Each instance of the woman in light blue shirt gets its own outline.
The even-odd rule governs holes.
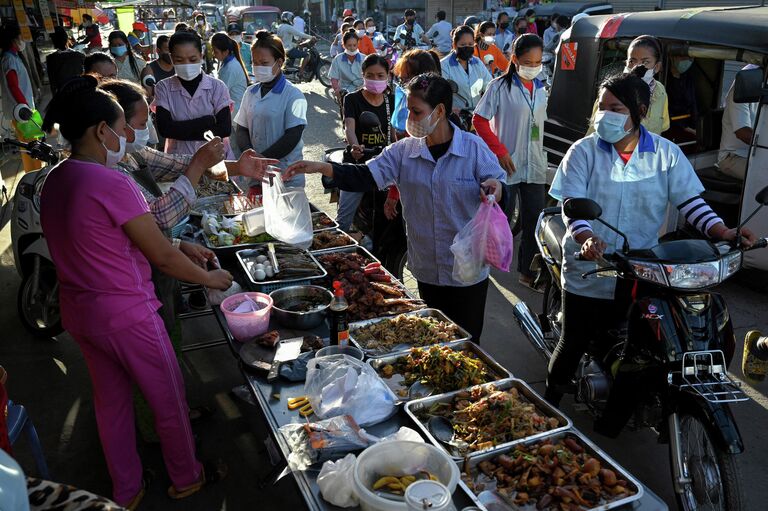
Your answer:
[[[239,110],[243,95],[249,84],[249,80],[247,72],[240,54],[238,45],[231,37],[224,33],[217,33],[211,39],[211,43],[213,50],[213,55],[219,63],[218,74],[218,78],[226,84],[233,104],[233,112],[235,113]]]
[[[444,78],[457,84],[458,90],[453,96],[453,110],[458,113],[462,109],[473,111],[478,102],[492,80],[492,77],[486,66],[481,60],[474,56],[475,50],[474,30],[464,24],[453,32],[453,51],[447,56],[441,60],[442,73]]]
[[[407,89],[409,114],[407,122],[408,137],[386,147],[381,154],[364,165],[300,162],[288,168],[285,178],[306,173],[322,173],[325,179],[331,178],[334,186],[350,191],[366,191],[374,187],[382,189],[397,183],[401,193],[402,209],[408,237],[408,265],[418,282],[420,295],[430,307],[438,308],[471,333],[474,341],[480,342],[488,283],[488,269],[481,272],[477,282],[467,285],[453,277],[454,258],[450,248],[456,234],[474,217],[486,192],[503,203],[504,190],[501,184],[505,174],[494,155],[479,137],[461,130],[448,120],[452,107],[452,91],[447,81],[433,72],[418,76],[409,82]]]
[[[650,106],[650,89],[643,80],[631,73],[608,78],[601,86],[598,111],[595,117],[596,132],[578,141],[568,150],[559,167],[550,191],[551,196],[562,201],[568,198],[586,197],[596,201],[602,208],[601,219],[625,233],[631,249],[647,249],[656,246],[669,204],[677,208],[687,221],[706,236],[718,240],[735,240],[736,230],[727,227],[700,196],[704,189],[688,160],[676,144],[646,130],[641,124]],[[562,336],[550,361],[546,399],[556,407],[590,341],[602,341],[626,314],[631,301],[632,288],[626,281],[606,276],[582,278],[582,274],[596,268],[595,261],[605,253],[622,250],[622,238],[601,223],[569,219],[563,214],[567,229],[563,242],[562,297]],[[754,235],[746,229],[741,232],[747,244],[753,243]],[[582,260],[577,260],[575,254],[580,252]]]
[[[358,49],[359,38],[354,28],[350,28],[342,37],[344,52],[337,55],[333,60],[328,73],[331,80],[332,87],[337,95],[354,91],[363,86],[363,80],[362,63],[365,56],[361,54]]]

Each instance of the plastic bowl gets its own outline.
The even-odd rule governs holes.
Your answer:
[[[317,358],[326,356],[343,354],[362,361],[364,358],[364,353],[359,349],[353,346],[345,346],[331,345],[318,350],[315,356]]]
[[[460,474],[457,464],[437,447],[424,443],[394,440],[375,444],[362,452],[356,460],[353,472],[353,486],[363,511],[407,511],[406,503],[377,496],[371,489],[377,479],[387,475],[398,476],[413,474],[425,470],[435,475],[439,481],[446,486],[452,495],[455,490]]]
[[[263,293],[253,292],[246,292],[233,295],[223,300],[220,307],[224,315],[231,333],[236,340],[240,342],[244,342],[267,331],[269,326],[271,310],[273,305],[273,299],[268,295]],[[263,309],[253,312],[241,313],[233,312],[244,300],[246,295],[256,302],[264,305]]]

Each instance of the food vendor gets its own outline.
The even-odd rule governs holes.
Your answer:
[[[417,76],[407,86],[408,109],[407,130],[410,136],[386,147],[380,155],[364,164],[337,164],[303,161],[290,166],[284,173],[287,180],[298,174],[320,173],[334,181],[340,189],[354,191],[368,190],[374,187],[383,189],[392,184],[399,185],[408,237],[408,266],[418,282],[420,295],[430,307],[439,308],[470,333],[477,343],[482,332],[488,281],[488,269],[483,272],[477,282],[467,285],[453,278],[454,259],[450,248],[454,237],[474,216],[485,193],[492,194],[497,201],[502,201],[505,173],[497,159],[480,138],[459,129],[447,119],[452,107],[453,94],[449,82],[434,72]]]

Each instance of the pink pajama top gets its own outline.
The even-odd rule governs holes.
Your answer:
[[[72,334],[91,335],[109,334],[126,328],[145,319],[160,307],[152,286],[150,265],[146,258],[125,233],[122,226],[129,221],[150,211],[146,201],[130,177],[99,164],[69,159],[57,165],[47,176],[41,195],[41,224],[55,265],[60,286],[60,304],[63,327]]]

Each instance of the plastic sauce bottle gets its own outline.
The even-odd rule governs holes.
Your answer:
[[[349,333],[347,317],[348,302],[344,296],[344,292],[341,283],[335,280],[333,284],[334,292],[334,297],[330,306],[331,315],[330,336],[330,345],[348,346],[349,342]]]

